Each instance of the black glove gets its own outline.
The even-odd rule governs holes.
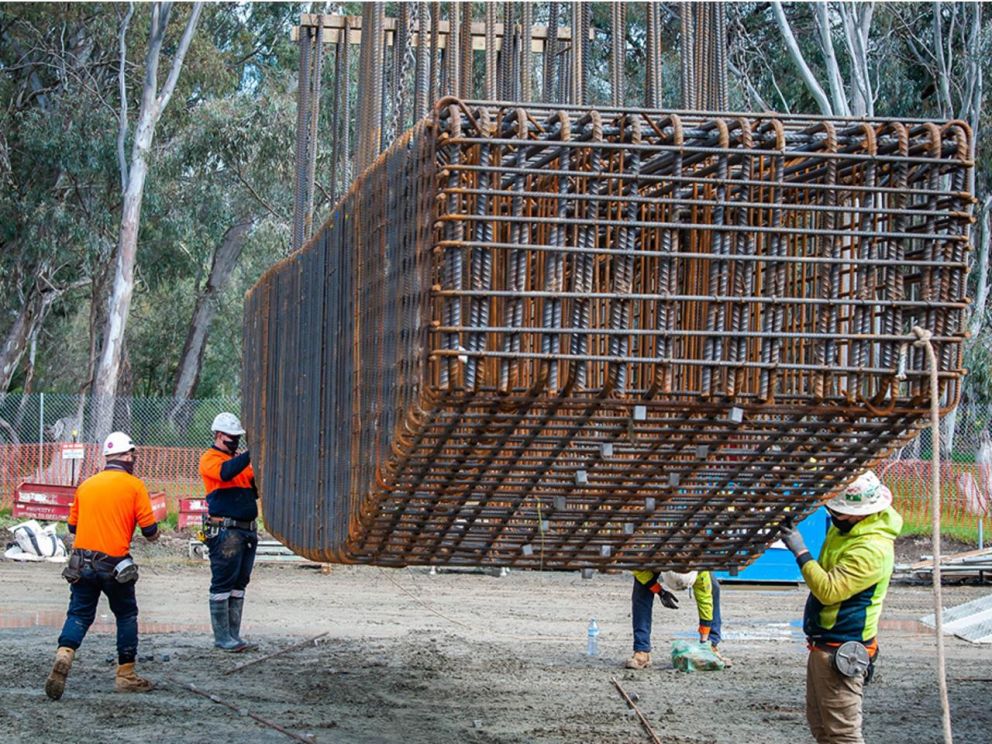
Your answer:
[[[670,609],[678,609],[678,597],[673,593],[662,587],[659,593],[658,593],[661,603],[666,607]]]
[[[658,580],[660,573],[653,574],[651,582],[646,586],[650,591],[658,595],[661,602],[666,608],[674,609],[678,609],[678,598],[672,593],[663,587],[663,586]]]

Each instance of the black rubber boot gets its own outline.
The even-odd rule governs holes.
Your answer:
[[[254,648],[253,644],[246,641],[240,636],[240,632],[244,602],[244,596],[239,597],[231,596],[229,600],[229,634],[232,639],[244,645],[246,649]]]
[[[222,600],[210,600],[210,609],[211,621],[214,637],[214,646],[222,650],[235,652],[244,650],[245,644],[231,636],[230,629],[229,605],[230,600],[226,598]]]

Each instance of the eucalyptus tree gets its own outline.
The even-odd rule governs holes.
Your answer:
[[[115,264],[102,337],[102,347],[94,376],[92,388],[95,406],[92,428],[97,437],[102,437],[112,426],[114,397],[117,391],[125,334],[134,288],[134,277],[142,201],[156,127],[173,94],[202,9],[202,3],[195,3],[190,7],[184,30],[172,55],[168,73],[160,88],[159,69],[173,3],[152,3],[150,11],[150,28],[145,52],[139,111],[132,136],[127,106],[128,96],[125,66],[127,59],[127,34],[131,13],[124,17],[119,36],[120,60],[119,72],[120,106],[117,149],[123,198]],[[125,153],[128,136],[132,137],[130,156]]]

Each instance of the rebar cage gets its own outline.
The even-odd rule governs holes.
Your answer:
[[[962,123],[625,110],[448,100],[399,139],[358,178],[314,239],[268,272],[250,292],[246,306],[243,398],[268,529],[293,549],[316,560],[386,565],[449,564],[565,568],[662,566],[677,570],[742,567],[761,553],[786,517],[797,518],[915,434],[930,406],[926,356],[913,343],[915,325],[931,331],[939,365],[941,407],[950,409],[959,397],[971,214],[969,128]]]

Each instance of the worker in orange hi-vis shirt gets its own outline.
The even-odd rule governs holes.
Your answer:
[[[205,529],[211,567],[211,582],[209,592],[209,605],[215,648],[238,653],[250,647],[240,636],[245,590],[250,580],[257,547],[256,518],[258,514],[258,492],[248,450],[238,454],[240,439],[245,432],[238,417],[232,413],[224,412],[217,415],[212,424],[213,444],[201,457],[199,469],[205,486],[208,511]]]
[[[122,432],[113,432],[104,442],[105,469],[82,482],[77,488],[68,519],[68,530],[75,535],[73,550],[63,575],[70,584],[70,600],[65,622],[58,640],[55,662],[45,685],[46,694],[54,701],[61,698],[75,654],[94,619],[101,592],[106,595],[116,620],[118,660],[115,687],[119,692],[144,692],[153,688],[153,684],[135,673],[138,639],[138,610],[135,593],[137,568],[129,554],[131,541],[136,525],[149,541],[158,539],[158,526],[153,514],[148,492],[143,482],[132,474],[138,454],[131,437]]]

